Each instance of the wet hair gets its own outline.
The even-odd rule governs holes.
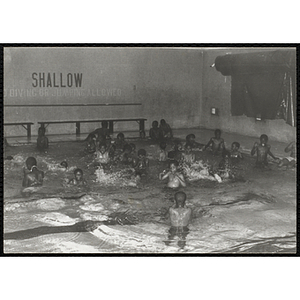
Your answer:
[[[153,121],[152,123],[152,127],[156,127],[154,126],[155,124],[157,128],[159,124],[158,125],[158,121]]]
[[[167,145],[166,142],[162,141],[161,143],[160,141],[160,147],[161,149],[165,150]]]
[[[77,172],[81,173],[82,176],[83,174],[83,173],[82,169],[78,168],[77,167],[74,171],[74,175],[76,175],[76,173],[79,173]]]
[[[228,150],[224,149],[222,152],[222,156],[223,158],[230,157],[230,152]]]
[[[127,149],[130,153],[132,150],[132,148],[130,144],[125,144],[123,148],[123,152],[125,152]]]
[[[190,140],[192,138],[196,139],[194,138],[196,138],[194,134],[190,134],[186,136],[186,141]]]
[[[26,165],[29,170],[33,168],[32,167],[37,165],[37,163],[36,158],[32,157],[28,157],[26,160]]]
[[[139,149],[138,152],[138,156],[142,156],[140,155],[145,156],[146,156],[146,150],[144,149]]]
[[[174,160],[172,160],[169,162],[169,166],[170,168],[173,163],[177,168],[179,165],[178,161]]]
[[[117,139],[124,139],[125,137],[123,133],[122,132],[117,135]]]
[[[174,196],[176,204],[176,208],[180,207],[184,207],[186,199],[186,194],[184,192],[180,191],[176,193],[175,194]]]
[[[102,128],[107,128],[108,126],[108,122],[107,121],[103,121],[101,122]]]
[[[220,129],[216,129],[214,133],[215,133],[215,136],[218,132],[221,136],[221,130]]]
[[[131,146],[133,152],[136,148],[136,145],[133,143],[128,144]]]
[[[162,124],[166,124],[166,121],[163,119],[161,119],[160,122]]]
[[[266,134],[262,134],[260,137],[260,140],[264,138],[267,142],[268,140],[268,136]]]
[[[240,143],[236,142],[233,142],[232,145],[232,147],[235,146],[238,148],[240,148]]]
[[[68,163],[66,161],[62,161],[60,164],[61,166],[67,168],[68,167]]]

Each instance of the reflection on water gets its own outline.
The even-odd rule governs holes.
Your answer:
[[[80,144],[71,148],[66,146],[50,156],[37,155],[38,166],[45,171],[44,186],[37,188],[29,188],[21,193],[22,167],[31,149],[24,150],[13,156],[13,160],[5,161],[4,168],[5,185],[4,218],[4,248],[7,253],[31,252],[80,253],[197,253],[294,253],[296,249],[295,225],[296,221],[295,204],[291,201],[286,203],[281,200],[295,197],[293,174],[285,173],[285,177],[274,172],[266,176],[260,173],[250,174],[247,180],[218,183],[208,172],[206,165],[199,160],[193,168],[184,166],[185,175],[191,179],[184,190],[187,195],[187,206],[193,209],[193,219],[188,228],[171,228],[168,216],[168,208],[173,205],[174,190],[165,188],[165,183],[160,181],[157,175],[168,166],[164,163],[151,160],[149,175],[146,179],[136,181],[130,168],[114,166],[106,170],[88,166],[89,158],[80,156]],[[66,186],[64,183],[73,177],[73,170],[77,167],[82,168],[89,186],[81,188]],[[69,166],[67,170],[60,167],[59,163],[67,158]],[[245,160],[243,170],[247,170],[252,162],[250,158]],[[147,152],[154,157],[153,148],[148,147]]]

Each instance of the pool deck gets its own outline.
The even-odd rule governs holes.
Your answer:
[[[214,130],[210,129],[198,128],[192,128],[188,129],[177,129],[173,130],[173,136],[184,140],[186,136],[191,133],[195,134],[197,142],[204,144],[206,144],[213,135],[214,137]],[[226,147],[230,148],[231,143],[235,141],[239,142],[241,146],[241,151],[246,153],[250,153],[254,142],[259,140],[259,133],[257,138],[241,135],[234,133],[223,132],[222,135],[225,141]],[[80,141],[84,140],[88,134],[83,132],[79,137],[74,134],[54,135],[46,135],[49,139],[49,143],[69,142]],[[14,146],[28,144],[32,144],[36,143],[37,136],[33,136],[29,139],[26,136],[22,137],[6,137],[9,144]],[[287,156],[283,149],[288,145],[285,143],[276,141],[272,141],[270,138],[269,143],[271,146],[271,150],[274,155],[279,157],[283,157]],[[134,131],[124,132],[126,138],[135,138],[138,136],[138,132]],[[113,138],[115,138],[118,132],[113,134]]]

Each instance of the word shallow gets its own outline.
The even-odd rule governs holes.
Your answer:
[[[32,86],[35,87],[81,87],[82,83],[82,77],[83,77],[82,73],[69,73],[65,74],[61,73],[46,73],[42,72],[44,73],[32,73]]]

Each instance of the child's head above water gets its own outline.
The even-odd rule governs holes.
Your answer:
[[[240,143],[236,142],[233,142],[231,146],[231,150],[235,151],[239,150],[240,146]]]
[[[195,140],[195,135],[194,134],[190,134],[186,136],[186,142],[191,142]]]
[[[166,142],[162,141],[161,143],[160,141],[160,149],[165,150],[167,146]]]
[[[268,136],[266,134],[262,134],[260,137],[260,141],[262,145],[265,145],[268,141]]]
[[[99,150],[102,154],[106,152],[107,147],[105,143],[100,143],[99,146]]]
[[[169,167],[171,170],[171,171],[175,172],[176,171],[178,166],[179,166],[179,164],[176,160],[172,160],[171,162],[170,160]]]
[[[144,149],[139,149],[138,152],[138,156],[141,157],[146,157],[146,150]]]
[[[28,157],[26,160],[26,165],[28,169],[29,170],[33,169],[31,168],[37,165],[37,162],[35,158],[33,157]]]
[[[60,164],[61,167],[68,168],[68,163],[66,161],[62,161]]]
[[[122,140],[126,139],[125,138],[124,134],[122,132],[117,135],[117,139]]]
[[[218,138],[220,138],[221,134],[221,130],[220,129],[216,129],[214,133],[215,133],[215,137]]]
[[[158,126],[158,121],[153,121],[152,123],[152,127],[155,128],[159,127]]]
[[[175,193],[174,197],[177,209],[178,208],[183,208],[185,204],[186,198],[186,194],[184,192],[180,191],[176,193]]]
[[[78,168],[74,170],[75,179],[79,181],[82,179],[83,175],[83,171],[79,168]]]

